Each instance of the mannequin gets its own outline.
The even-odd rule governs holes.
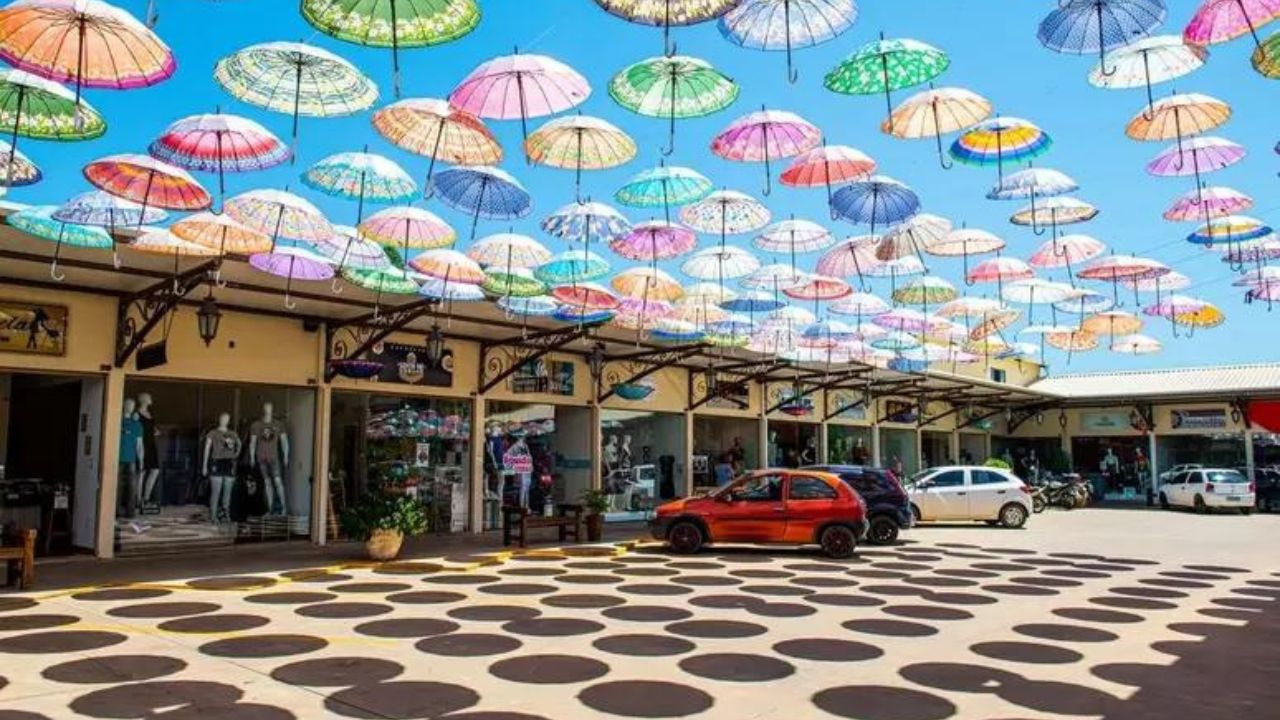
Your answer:
[[[236,462],[240,454],[242,443],[240,437],[229,428],[230,420],[229,413],[224,412],[219,415],[217,427],[205,434],[202,465],[203,474],[210,479],[210,490],[209,505],[211,522],[221,524],[230,520],[229,507],[235,480]]]
[[[503,464],[506,470],[514,472],[518,479],[519,484],[518,505],[523,508],[529,508],[529,498],[532,480],[533,466],[532,456],[523,436],[519,436],[507,449],[503,456]]]
[[[267,401],[262,407],[262,416],[249,427],[249,459],[251,464],[259,468],[263,481],[268,515],[275,514],[288,515],[287,500],[283,483],[283,470],[289,463],[289,445],[286,425],[274,417],[274,405]],[[279,509],[277,513],[277,498]]]
[[[152,409],[153,399],[149,393],[139,393],[137,400],[137,415],[142,427],[142,439],[144,450],[140,480],[136,489],[138,495],[136,499],[138,507],[145,509],[150,499],[160,472],[159,456],[157,442],[158,434]]]
[[[136,513],[136,500],[138,495],[139,469],[145,461],[145,445],[143,439],[143,427],[137,416],[137,406],[134,399],[126,398],[123,402],[123,411],[119,457],[120,476],[123,493],[124,517],[133,518]]]
[[[623,436],[621,447],[619,453],[619,465],[622,470],[630,470],[632,466],[631,435],[628,434]]]

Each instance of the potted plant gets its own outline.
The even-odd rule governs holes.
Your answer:
[[[602,540],[603,534],[604,513],[608,510],[610,503],[610,496],[602,490],[589,489],[583,492],[580,499],[586,513],[587,538],[589,542],[598,542]]]
[[[425,508],[418,500],[404,495],[378,491],[366,494],[341,512],[340,523],[343,533],[353,539],[364,541],[369,559],[381,561],[391,560],[398,556],[405,536],[421,535],[427,530],[428,522]]]

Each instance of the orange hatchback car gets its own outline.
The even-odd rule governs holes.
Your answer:
[[[833,474],[816,471],[784,470],[761,470],[747,474],[709,494],[673,501],[658,507],[649,527],[654,539],[665,540],[672,551],[691,554],[709,543],[729,543],[819,545],[830,558],[850,557],[867,530],[866,509],[858,494]]]

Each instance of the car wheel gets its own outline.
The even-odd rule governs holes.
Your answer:
[[[1194,511],[1199,514],[1207,513],[1208,509],[1202,496],[1197,494],[1194,499]]]
[[[668,532],[667,538],[669,546],[674,552],[682,554],[693,554],[700,550],[705,541],[702,530],[697,524],[687,521],[681,521],[674,524]]]
[[[910,507],[914,522],[917,524],[922,522],[922,517],[920,509],[916,505],[912,504]]]
[[[899,526],[895,521],[883,514],[872,518],[870,522],[867,537],[868,542],[873,545],[889,545],[895,542],[899,533]]]
[[[1001,508],[999,516],[1000,523],[1006,528],[1015,529],[1022,527],[1025,523],[1028,517],[1026,509],[1022,505],[1015,503],[1010,503]]]
[[[851,557],[854,553],[856,548],[856,537],[853,531],[847,527],[839,525],[827,527],[820,535],[819,542],[825,554],[829,557],[839,559]]]
[[[1168,510],[1170,506],[1166,495],[1163,491],[1159,495],[1159,504],[1162,509]]]

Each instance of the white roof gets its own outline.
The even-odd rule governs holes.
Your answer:
[[[1054,376],[1033,383],[1029,389],[1068,398],[1140,398],[1160,396],[1179,396],[1243,394],[1247,395],[1270,394],[1280,395],[1280,363],[1249,364],[1152,370],[1088,373]]]

